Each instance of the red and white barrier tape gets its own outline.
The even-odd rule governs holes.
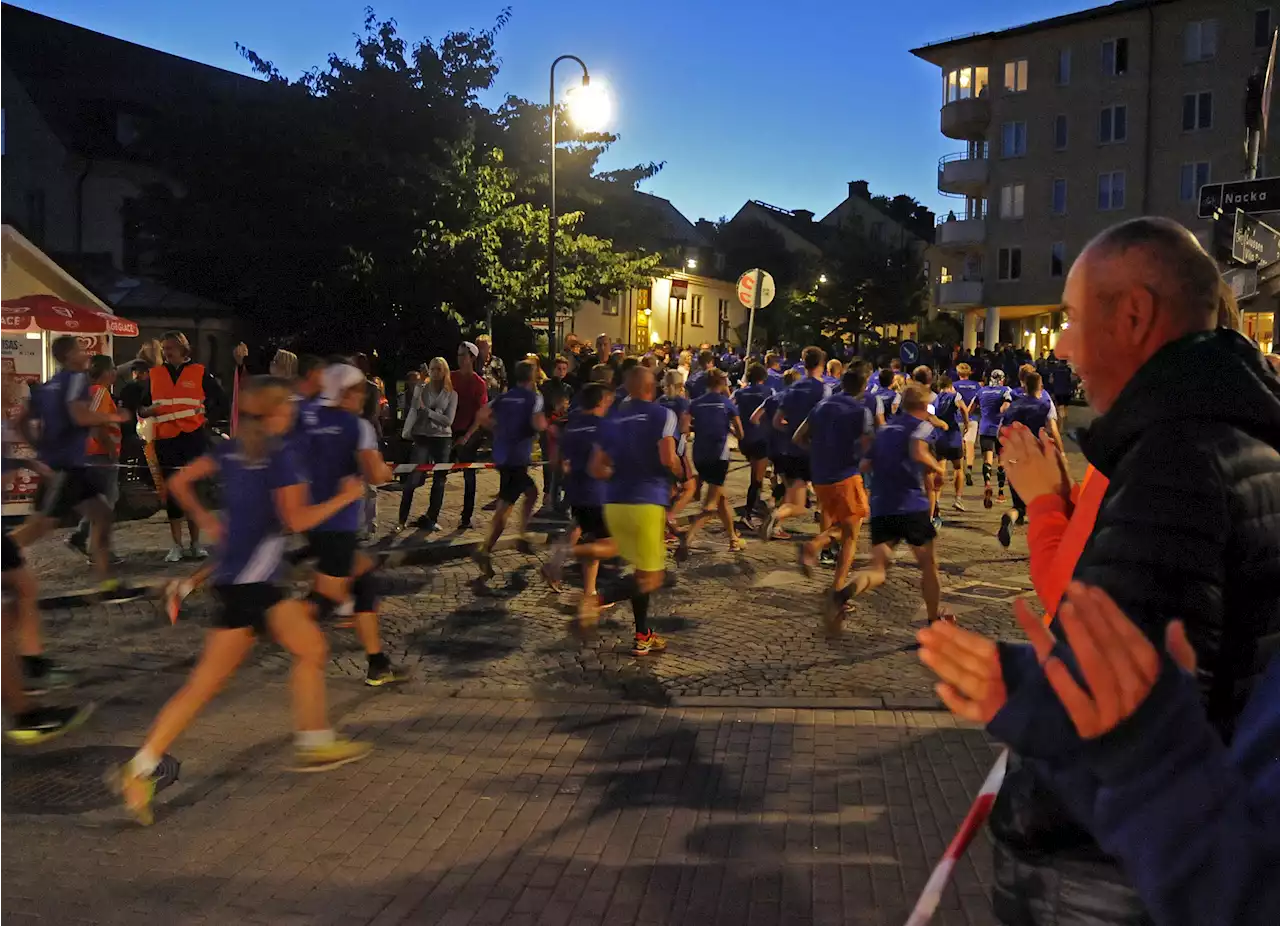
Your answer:
[[[940,903],[944,889],[949,882],[957,863],[989,815],[1007,769],[1008,749],[1002,751],[989,772],[966,816],[938,864],[932,872],[922,892],[904,926],[923,926],[930,921]]]
[[[491,462],[474,462],[472,463],[434,463],[413,464],[409,463],[396,465],[393,469],[394,474],[401,475],[416,472],[452,472],[464,470],[485,469],[493,469],[497,465]],[[530,464],[534,465],[548,465],[546,464]]]

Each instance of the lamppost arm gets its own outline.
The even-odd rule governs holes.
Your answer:
[[[547,315],[548,329],[548,359],[553,362],[556,352],[557,308],[555,280],[556,268],[556,243],[558,224],[556,201],[556,118],[555,68],[561,61],[572,60],[582,68],[584,87],[589,83],[589,72],[583,60],[574,55],[561,55],[552,62],[549,73],[549,131],[550,139],[549,162],[548,295]]]

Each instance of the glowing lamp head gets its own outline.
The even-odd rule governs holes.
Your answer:
[[[565,104],[571,122],[583,132],[598,132],[608,125],[612,112],[611,100],[605,88],[598,82],[592,82],[584,78],[583,84],[570,88],[565,97]]]

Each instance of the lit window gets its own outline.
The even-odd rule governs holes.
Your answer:
[[[1127,105],[1115,105],[1101,109],[1099,121],[1099,142],[1104,144],[1123,142],[1127,140]]]
[[[959,100],[985,96],[988,82],[988,69],[984,67],[971,67],[952,70],[944,74],[944,103],[951,103]]]
[[[1065,255],[1065,242],[1054,242],[1051,247],[1050,276],[1058,279],[1064,275]]]
[[[605,316],[618,316],[619,310],[621,299],[619,295],[612,295],[601,298],[601,314]]]
[[[1058,215],[1065,214],[1067,209],[1067,183],[1066,179],[1053,179],[1051,208],[1053,214]]]
[[[1104,74],[1111,76],[1118,76],[1126,74],[1128,70],[1128,43],[1126,38],[1108,39],[1102,43],[1102,69]]]
[[[998,259],[997,276],[1000,281],[1020,280],[1022,265],[1021,255],[1021,248],[1000,248],[998,252]]]
[[[1066,150],[1068,143],[1068,122],[1066,114],[1060,114],[1055,116],[1054,123],[1054,144],[1055,150]]]
[[[690,325],[698,327],[703,327],[703,299],[702,295],[692,295],[690,298]]]
[[[1057,86],[1066,86],[1070,84],[1072,55],[1070,47],[1059,51],[1058,65],[1056,79]]]
[[[1002,127],[1002,154],[1006,157],[1026,156],[1026,123],[1019,121],[1004,123]]]
[[[1102,211],[1111,211],[1123,209],[1125,204],[1125,174],[1122,170],[1100,174],[1098,180],[1098,208]]]
[[[1004,88],[1006,92],[1025,92],[1028,87],[1028,59],[1019,59],[1005,63],[1004,78]]]
[[[1187,22],[1184,32],[1184,61],[1193,62],[1210,59],[1216,56],[1217,23],[1215,19]]]
[[[1008,219],[1020,219],[1024,217],[1025,201],[1025,184],[1016,184],[1006,185],[1001,188],[1001,217]]]
[[[1199,189],[1210,182],[1211,172],[1210,161],[1183,163],[1180,169],[1180,183],[1179,198],[1181,202],[1196,202],[1199,198]]]
[[[1185,94],[1183,98],[1183,131],[1194,131],[1212,128],[1213,114],[1213,95],[1211,91],[1198,92],[1200,93]]]

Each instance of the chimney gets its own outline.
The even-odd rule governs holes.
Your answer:
[[[870,196],[869,185],[868,181],[862,180],[848,181],[848,194],[849,198],[858,197],[869,200]]]
[[[815,213],[809,210],[802,209],[792,210],[793,216],[804,223],[810,223],[814,221]]]

